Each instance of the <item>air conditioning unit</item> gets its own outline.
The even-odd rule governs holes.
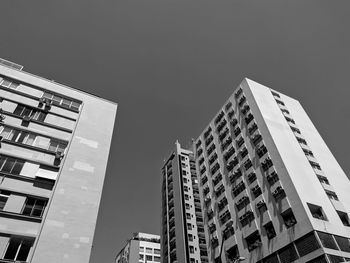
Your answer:
[[[56,159],[60,159],[61,160],[64,156],[64,152],[58,151],[57,153],[56,151],[55,158]]]

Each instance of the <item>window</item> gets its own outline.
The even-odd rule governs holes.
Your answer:
[[[259,185],[254,186],[256,187],[251,188],[251,190],[255,198],[256,198],[262,194],[262,191],[260,187],[259,186]]]
[[[339,201],[337,200],[339,200],[338,197],[335,192],[330,191],[326,191],[326,193],[330,200],[331,199]]]
[[[306,140],[302,138],[296,137],[298,142],[301,144],[307,145],[307,144]]]
[[[188,236],[189,241],[193,241],[193,236],[194,235],[190,234]]]
[[[242,226],[243,227],[247,225],[252,221],[255,219],[254,213],[250,210],[247,211],[247,212],[242,215],[239,219]]]
[[[188,230],[192,230],[192,225],[189,223],[187,223],[187,228]]]
[[[276,100],[277,103],[283,106],[285,106],[285,105],[282,101],[278,100]]]
[[[350,224],[349,218],[347,214],[347,213],[339,211],[337,211],[338,214],[340,219],[341,219],[342,222],[344,226],[348,226],[349,228]]]
[[[319,164],[312,161],[309,161],[310,165],[315,169],[321,170],[321,168]]]
[[[280,98],[280,95],[277,93],[271,90],[272,95],[276,97]]]
[[[13,113],[14,114],[18,116],[24,117],[28,117],[34,120],[36,120],[42,122],[45,120],[47,113],[33,108],[31,107],[20,104],[19,103]]]
[[[298,128],[292,127],[291,126],[292,131],[296,133],[301,134],[300,130]]]
[[[152,255],[146,255],[146,263],[148,261],[152,261]]]
[[[185,194],[184,197],[185,195],[185,200],[189,200],[189,195]]]
[[[287,228],[289,228],[296,224],[297,222],[291,209],[288,209],[287,211],[282,214],[281,215]]]
[[[146,253],[152,253],[152,248],[148,248],[147,246],[146,251]]]
[[[273,225],[272,222],[267,223],[264,227],[268,238],[269,239],[271,239],[276,236],[276,233]]]
[[[144,252],[144,247],[140,246],[140,252]]]
[[[50,99],[52,102],[52,104],[62,106],[62,107],[71,109],[75,111],[79,111],[79,110],[81,103],[71,100],[73,99],[62,98],[61,96],[55,95],[51,93],[47,92],[45,92],[42,97],[45,98]]]
[[[193,246],[189,246],[189,249],[190,253],[194,253],[194,247]]]
[[[24,163],[24,161],[19,159],[14,158],[5,156],[1,156],[0,159],[0,171],[2,172],[9,173],[17,175],[19,175],[23,167]]]
[[[190,209],[190,205],[187,203],[185,203],[185,205],[186,209]]]
[[[191,214],[190,213],[186,213],[186,217],[189,221],[191,218]]]
[[[56,152],[64,152],[66,147],[67,147],[67,143],[65,142],[54,140],[50,140],[50,142],[48,150]]]
[[[154,260],[152,261],[156,262],[160,262],[160,257],[156,256],[154,256]]]
[[[3,210],[9,197],[10,193],[11,192],[6,191],[2,191],[4,190],[0,191],[0,210]]]
[[[15,89],[19,86],[19,84],[12,81],[13,80],[6,79],[2,79],[4,80],[0,81],[0,85],[3,87]]]
[[[36,217],[42,217],[47,201],[45,200],[28,197],[26,200],[26,202],[22,211],[23,216],[24,215]]]
[[[143,262],[144,258],[144,255],[143,254],[139,254],[139,260]]]
[[[246,242],[248,247],[248,250],[251,251],[260,246],[261,246],[262,242],[261,244],[261,239],[258,231],[255,232],[246,238]]]
[[[8,260],[22,261],[26,261],[31,248],[33,244],[33,240],[31,240],[19,237],[11,237],[9,242],[4,256],[3,259]]]
[[[308,206],[312,215],[314,218],[322,220],[327,221],[327,219],[325,215],[321,206],[319,206],[312,204],[307,203]]]

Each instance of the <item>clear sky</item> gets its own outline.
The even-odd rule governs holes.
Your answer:
[[[26,71],[90,92],[118,103],[117,119],[90,263],[102,263],[113,262],[114,257],[134,231],[160,234],[160,170],[163,160],[173,148],[176,139],[185,144],[198,135],[243,78],[247,77],[299,100],[346,173],[350,172],[349,148],[350,90],[349,86],[350,66],[350,1],[312,1],[280,1],[260,0],[254,1],[158,0],[61,0],[57,1],[37,0],[1,1],[0,30],[0,56],[25,66]]]

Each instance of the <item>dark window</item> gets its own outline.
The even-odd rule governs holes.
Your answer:
[[[0,210],[3,210],[4,206],[5,208],[6,203],[8,200],[10,193],[11,192],[5,191],[0,191]]]
[[[263,259],[263,263],[279,263],[279,260],[276,253],[273,254]]]
[[[253,234],[246,238],[247,246],[248,246],[248,250],[251,251],[260,246],[261,246],[261,239],[259,234],[258,231],[254,232]]]
[[[19,175],[23,167],[24,163],[24,161],[19,159],[16,159],[11,157],[1,156],[0,159],[0,171],[2,172],[9,173],[17,175]]]
[[[334,236],[335,239],[341,251],[350,252],[350,246],[349,239],[344,237],[338,236]]]
[[[271,239],[276,236],[276,233],[273,225],[272,222],[267,223],[264,227],[268,238],[269,239]]]
[[[43,122],[45,120],[47,113],[35,109],[28,106],[23,106],[25,105],[18,104],[16,108],[13,113],[14,114],[19,116],[24,117],[24,116],[34,118],[32,119],[36,120]]]
[[[296,224],[297,222],[291,209],[288,210],[282,214],[281,215],[287,228],[289,228]]]
[[[323,247],[333,249],[338,250],[338,248],[332,235],[327,233],[319,232],[317,232],[318,235],[320,239],[323,246]]]
[[[315,236],[314,232],[312,232],[302,237],[295,242],[296,247],[299,253],[300,257],[302,257],[320,248],[320,245]]]
[[[349,227],[350,225],[349,218],[347,214],[347,213],[339,211],[337,211],[338,214],[344,226],[348,226]]]
[[[322,255],[318,257],[309,261],[306,262],[308,263],[328,263],[327,259],[326,259],[325,255]]]
[[[298,255],[295,248],[293,243],[279,250],[279,254],[280,262],[283,263],[288,263],[292,262],[297,259],[298,259]]]
[[[339,201],[337,200],[339,200],[338,197],[335,192],[330,191],[326,191],[326,193],[330,200],[331,199]]]
[[[328,254],[328,257],[331,263],[335,263],[344,262],[344,258],[339,256]]]
[[[26,261],[31,247],[32,247],[34,241],[25,239],[18,237],[11,237],[4,256],[4,259],[8,260],[25,261]]]
[[[313,205],[315,204],[309,204],[308,202],[308,206],[313,217],[318,219],[327,221],[327,219],[325,215],[321,206]]]
[[[65,108],[74,109],[72,110],[78,111],[80,111],[79,110],[81,103],[71,100],[73,99],[64,98],[60,96],[47,92],[46,91],[43,95],[43,98],[46,98],[52,100],[52,103],[55,105],[59,105]]]
[[[28,197],[24,206],[22,213],[24,215],[36,217],[42,217],[47,201],[45,200]]]

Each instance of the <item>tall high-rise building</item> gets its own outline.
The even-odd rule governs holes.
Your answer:
[[[126,245],[124,246],[118,254],[115,259],[115,263],[142,263],[161,262],[160,236],[151,234],[141,233],[135,233],[131,239],[127,241]]]
[[[107,162],[117,108],[116,104],[79,90],[24,72],[22,66],[0,59],[0,133],[1,137],[0,160],[0,262],[60,263],[64,262],[85,263],[89,261],[99,205],[106,170]]]
[[[201,208],[196,170],[193,153],[189,150],[183,149],[180,144],[176,141],[175,148],[171,153],[169,157],[164,163],[162,170],[162,217],[161,234],[162,256],[162,263],[201,263],[208,262],[207,255],[202,213]]]
[[[205,231],[210,262],[260,262],[267,263],[306,262],[340,262],[350,260],[350,225],[349,221],[350,203],[350,182],[298,101],[246,78],[230,97],[208,125],[194,142],[194,150],[200,188],[200,195],[204,213]]]

